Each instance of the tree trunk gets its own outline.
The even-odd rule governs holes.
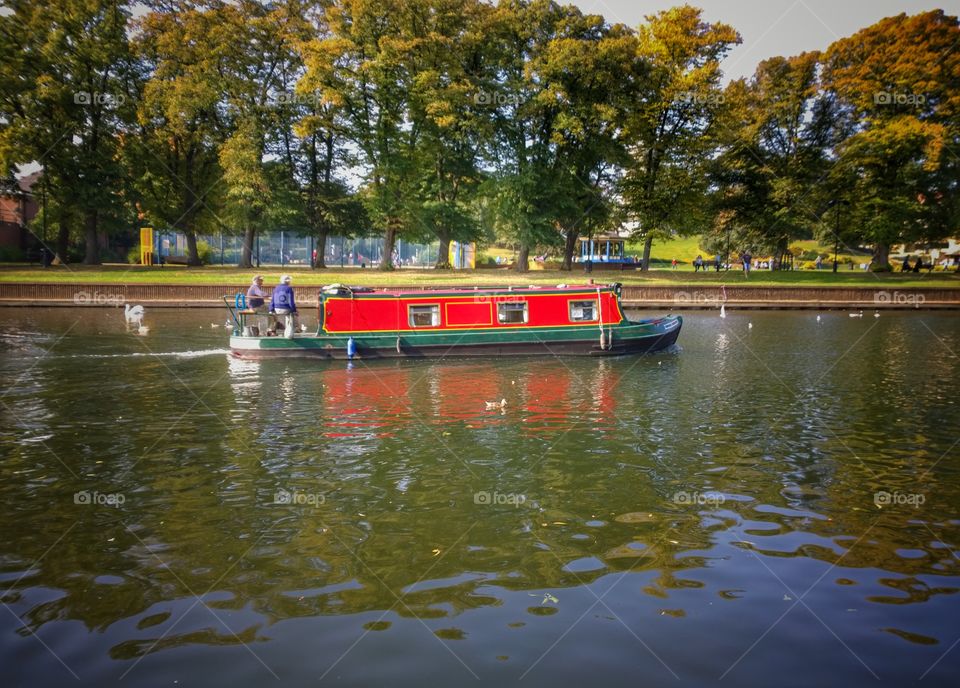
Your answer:
[[[437,231],[437,235],[439,240],[439,250],[437,260],[435,264],[435,269],[444,269],[449,270],[452,266],[449,259],[451,237],[448,231]]]
[[[645,271],[649,270],[649,264],[651,249],[653,241],[652,235],[648,234],[644,242],[644,246],[641,265],[641,270]]]
[[[253,248],[256,237],[256,229],[252,224],[245,229],[240,259],[238,265],[241,268],[253,268],[252,260]]]
[[[577,230],[573,228],[566,230],[565,237],[564,258],[561,266],[561,270],[572,271],[573,255],[579,234]]]
[[[56,252],[61,264],[66,264],[68,259],[67,253],[69,248],[69,225],[66,217],[61,217],[59,221],[59,227],[57,237]]]
[[[198,253],[197,240],[196,235],[192,230],[182,229],[187,242],[188,256],[188,266],[199,266],[202,264]]]
[[[889,244],[879,242],[875,244],[874,251],[870,267],[872,271],[886,271],[890,270],[889,257]]]
[[[98,220],[98,215],[96,210],[92,210],[87,212],[85,219],[85,245],[86,251],[83,263],[87,265],[99,265],[101,262],[99,256],[99,240],[97,228]]]
[[[318,232],[316,239],[316,244],[315,248],[316,252],[316,259],[313,263],[313,268],[318,269],[324,269],[328,266],[325,265],[325,250],[327,239],[327,230],[323,230]]]
[[[392,261],[392,255],[395,244],[397,232],[396,219],[390,217],[387,221],[387,226],[383,242],[383,256],[380,265],[380,270],[385,271],[392,271],[394,268]]]
[[[529,272],[529,247],[525,242],[521,242],[516,263],[514,267],[515,272],[524,273]]]

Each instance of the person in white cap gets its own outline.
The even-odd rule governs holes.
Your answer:
[[[285,274],[280,277],[280,282],[273,290],[270,303],[270,312],[280,316],[284,316],[285,325],[284,333],[287,338],[292,338],[294,332],[296,328],[297,310],[294,298],[294,293],[291,284],[292,280],[291,276]]]

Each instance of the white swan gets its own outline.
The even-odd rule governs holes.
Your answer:
[[[725,310],[725,305],[721,304],[720,313],[720,317],[725,319],[726,315]]]
[[[135,305],[131,307],[130,304],[125,304],[125,308],[124,312],[125,320],[129,323],[134,323],[138,324],[142,323],[144,313],[144,309],[142,305]]]

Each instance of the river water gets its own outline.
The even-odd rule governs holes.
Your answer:
[[[689,313],[676,349],[644,357],[381,362],[237,361],[227,356],[223,311],[146,309],[147,336],[127,333],[121,310],[0,309],[0,442],[4,480],[0,484],[0,682],[4,685],[254,686],[291,685],[757,686],[955,685],[960,671],[960,513],[960,360],[960,316],[919,311],[853,318],[840,313]]]

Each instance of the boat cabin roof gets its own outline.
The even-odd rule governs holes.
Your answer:
[[[344,285],[329,285],[322,288],[321,292],[326,296],[350,296],[354,298],[387,296],[400,298],[406,297],[443,296],[501,295],[562,294],[574,294],[608,292],[619,286],[615,284],[594,284],[570,285],[562,284],[554,286],[495,286],[473,287],[430,287],[422,289],[412,288],[389,288],[379,289],[368,287],[352,287]]]

